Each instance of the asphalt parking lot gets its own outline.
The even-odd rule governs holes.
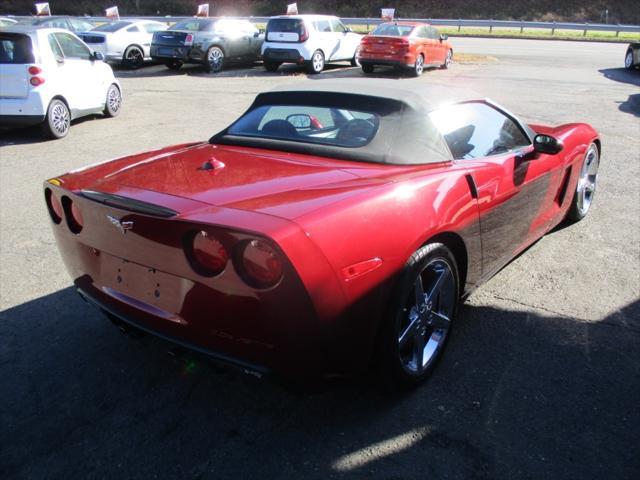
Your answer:
[[[122,155],[177,143],[206,139],[238,116],[251,102],[256,93],[282,83],[362,76],[359,69],[338,66],[311,79],[293,67],[268,75],[260,66],[233,68],[214,76],[189,66],[176,73],[159,66],[117,72],[125,92],[123,112],[117,119],[89,119],[76,122],[64,141],[42,141],[36,129],[0,133],[0,478],[261,478],[492,479],[497,478],[640,479],[640,73],[621,69],[626,45],[525,40],[453,39],[455,51],[474,55],[447,70],[429,70],[419,79],[400,78],[391,71],[377,75],[408,89],[428,89],[430,84],[467,86],[509,108],[529,122],[553,125],[576,121],[592,123],[602,134],[603,153],[597,195],[591,212],[584,222],[554,231],[527,250],[465,303],[443,360],[428,384],[408,395],[391,394],[370,377],[328,386],[315,394],[302,394],[198,360],[185,364],[167,358],[167,343],[151,339],[136,341],[125,337],[75,294],[55,247],[42,197],[42,180],[69,170]]]

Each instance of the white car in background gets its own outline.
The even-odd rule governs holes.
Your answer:
[[[107,62],[113,62],[129,68],[136,69],[142,66],[146,60],[150,60],[150,46],[154,32],[167,30],[167,25],[151,20],[120,20],[115,22],[102,25],[95,28],[90,31],[78,34],[90,47],[104,55]]]
[[[0,29],[0,127],[18,127],[42,124],[44,132],[50,137],[61,138],[67,135],[73,118],[99,113],[113,118],[120,113],[122,102],[121,88],[110,66],[103,61],[103,54],[93,51],[76,36],[67,30],[48,28],[36,28],[32,26],[16,26]]]
[[[346,27],[339,18],[334,16],[318,15],[289,15],[272,17],[268,21],[266,31],[265,40],[262,46],[262,54],[266,70],[275,72],[282,63],[293,63],[306,65],[310,73],[316,74],[322,71],[326,63],[337,61],[350,61],[353,66],[357,66],[357,52],[359,48],[362,35],[352,32],[350,28]]]

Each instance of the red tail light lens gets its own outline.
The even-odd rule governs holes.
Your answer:
[[[239,269],[246,282],[253,286],[260,288],[266,288],[271,287],[278,283],[282,277],[283,271],[283,266],[281,255],[268,241],[256,239],[245,243],[239,257]]]
[[[299,42],[305,42],[309,37],[309,35],[308,30],[307,30],[305,25],[303,24],[301,27],[301,32],[299,36]]]
[[[64,196],[62,199],[62,205],[67,223],[68,226],[72,233],[76,234],[80,233],[83,228],[84,222],[83,216],[79,206],[68,197]]]
[[[30,78],[30,83],[32,86],[36,86],[36,87],[45,83],[45,79],[41,77],[36,76]]]
[[[199,273],[206,276],[214,276],[220,274],[225,268],[228,261],[228,254],[222,243],[205,231],[201,231],[194,234],[190,243],[186,247],[187,256],[190,260],[194,269]]]
[[[193,38],[194,38],[192,34],[187,34],[186,38],[185,36],[184,44],[185,46],[189,46],[193,44]]]
[[[47,206],[50,216],[52,220],[55,224],[59,224],[61,222],[63,214],[63,210],[62,206],[60,202],[50,189],[47,188],[45,191],[45,198]]]
[[[42,69],[40,67],[36,66],[30,66],[28,69],[28,73],[31,75],[37,75],[41,73],[42,73]]]

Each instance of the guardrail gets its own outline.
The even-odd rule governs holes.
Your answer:
[[[569,30],[582,31],[585,37],[589,31],[615,32],[617,37],[621,32],[640,33],[640,25],[612,24],[584,23],[544,22],[489,20],[441,19],[403,18],[400,20],[425,22],[437,26],[457,27],[458,32],[464,27],[479,28],[488,28],[490,33],[496,28],[506,28],[519,29],[521,34],[526,29],[541,29],[550,30],[553,36],[556,30]],[[342,21],[348,25],[366,26],[368,30],[373,26],[380,24],[383,20],[376,18],[342,17]],[[170,24],[192,17],[180,16],[151,16],[147,17],[121,17],[121,19],[145,19],[154,20]],[[266,23],[270,17],[237,17],[249,20],[253,23]],[[105,17],[81,17],[86,20],[97,22],[111,21]],[[14,17],[17,19],[30,17]]]

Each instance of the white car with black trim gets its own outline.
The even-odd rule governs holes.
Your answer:
[[[168,26],[160,22],[149,20],[121,20],[101,25],[87,32],[78,34],[90,47],[104,55],[106,61],[119,64],[129,68],[136,69],[143,66],[144,62],[151,60],[150,49],[154,32],[166,31]]]
[[[262,55],[266,71],[276,71],[282,63],[293,63],[307,66],[309,73],[317,74],[323,70],[326,63],[338,61],[350,61],[353,67],[358,65],[357,55],[362,35],[352,32],[350,28],[346,27],[338,17],[322,15],[288,15],[269,18],[266,30],[265,40],[262,46]]]
[[[119,114],[122,104],[122,90],[110,66],[103,61],[103,54],[93,51],[75,35],[67,30],[26,26],[15,26],[0,30],[0,127],[18,127],[42,124],[44,132],[55,139],[65,137],[68,133],[72,120],[83,116],[101,113],[108,117],[114,117]]]

